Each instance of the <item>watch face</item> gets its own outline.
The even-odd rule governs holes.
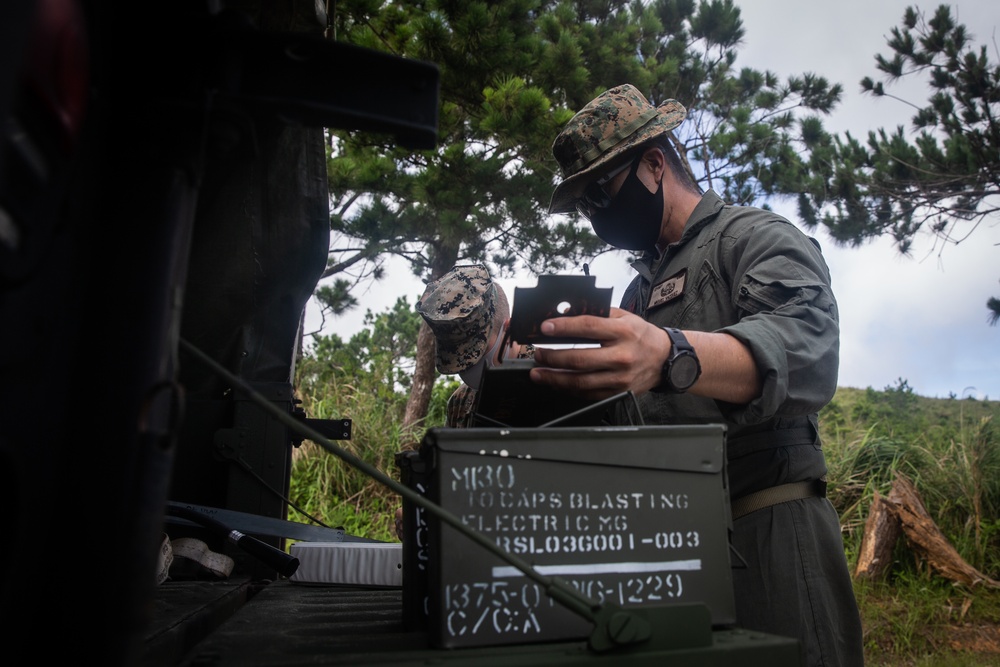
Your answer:
[[[678,357],[673,360],[670,370],[670,376],[671,382],[676,388],[684,390],[692,386],[699,376],[699,363],[696,357],[689,352],[681,352]]]

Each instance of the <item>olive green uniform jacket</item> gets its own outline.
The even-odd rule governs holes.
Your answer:
[[[839,320],[829,272],[817,242],[777,214],[752,207],[728,206],[712,191],[707,192],[693,212],[680,239],[659,257],[647,256],[632,264],[638,274],[624,294],[621,306],[654,324],[692,330],[729,333],[749,347],[763,380],[762,395],[748,404],[738,405],[687,394],[648,393],[637,397],[645,424],[725,423],[727,427],[727,463],[730,497],[736,499],[773,486],[825,478],[826,466],[817,429],[817,412],[832,399],[837,387],[839,356]],[[863,661],[860,619],[847,566],[837,513],[826,498],[818,495],[763,508],[733,521],[733,572],[738,624],[742,627],[800,639],[807,665],[858,667]]]

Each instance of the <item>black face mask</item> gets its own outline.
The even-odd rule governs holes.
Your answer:
[[[619,191],[606,207],[592,209],[590,219],[593,228],[598,237],[611,245],[621,249],[637,251],[652,251],[659,237],[663,214],[662,179],[659,183],[656,192],[651,193],[636,175],[640,160],[636,159],[632,166],[628,176]]]

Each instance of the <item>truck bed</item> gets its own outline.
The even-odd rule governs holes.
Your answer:
[[[335,585],[304,584],[281,579],[272,582],[235,578],[223,581],[166,581],[157,588],[149,630],[145,637],[142,665],[161,667],[177,665],[187,667],[335,665],[477,665],[487,667],[506,665],[659,665],[708,667],[739,664],[743,667],[797,665],[797,643],[788,639],[738,629],[714,630],[710,646],[665,651],[634,648],[630,652],[614,651],[598,654],[589,650],[585,641],[439,650],[430,645],[426,632],[408,630],[403,617],[402,588],[363,588]]]

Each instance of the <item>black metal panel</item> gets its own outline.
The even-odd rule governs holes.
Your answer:
[[[261,496],[245,499],[244,490],[229,488],[228,463],[215,459],[216,432],[253,422],[258,471],[279,493],[288,491],[289,436],[254,418],[240,416],[223,386],[195,372],[177,351],[182,329],[210,354],[251,382],[280,383],[289,395],[299,315],[324,265],[328,226],[321,127],[355,123],[425,145],[433,135],[436,68],[428,63],[408,73],[426,86],[401,109],[391,106],[375,123],[347,112],[352,97],[308,99],[317,92],[292,48],[269,66],[263,53],[239,52],[239,41],[252,50],[256,39],[296,45],[299,35],[257,31],[213,0],[180,0],[168,3],[123,3],[113,0],[16,1],[0,5],[0,201],[4,238],[0,261],[0,505],[4,510],[0,547],[0,609],[15,652],[35,639],[40,628],[55,631],[44,645],[30,648],[54,663],[86,659],[108,665],[134,664],[149,621],[165,505],[173,482],[185,491],[183,500],[218,506],[231,497],[267,514],[282,514],[276,501],[264,501],[259,479],[246,483]],[[23,150],[25,119],[10,120],[25,108],[23,48],[32,43],[32,18],[40,8],[80,10],[87,51],[73,63],[89,65],[86,112],[72,148],[51,161],[44,152]],[[351,52],[350,72],[360,77],[405,63],[382,54]],[[283,9],[313,17],[280,24],[322,32],[313,3],[280,3]],[[328,42],[311,42],[312,64],[333,65],[344,51]],[[31,135],[36,148],[54,144],[55,137]],[[253,285],[235,297],[230,288],[248,277]],[[221,51],[224,29],[241,35]],[[186,398],[198,406],[185,414]],[[423,109],[416,129],[412,113]]]

